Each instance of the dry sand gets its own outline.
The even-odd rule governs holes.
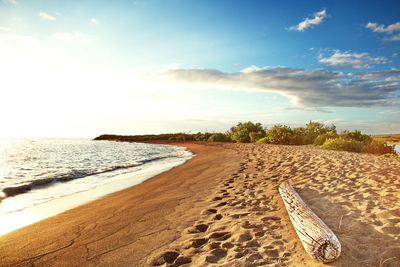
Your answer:
[[[0,237],[0,266],[158,266],[280,266],[323,266],[306,254],[291,224],[277,189],[280,182],[288,180],[312,209],[337,235],[342,245],[342,255],[337,261],[324,265],[339,266],[400,266],[400,160],[369,155],[323,150],[309,147],[281,146],[258,144],[197,144],[185,143],[186,147],[198,155],[186,163],[136,186],[108,196]]]

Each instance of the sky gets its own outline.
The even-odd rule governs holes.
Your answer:
[[[72,0],[67,1],[47,0],[0,0],[0,137],[79,137],[90,138],[103,134],[151,134],[177,132],[224,132],[237,123],[246,121],[261,122],[266,128],[280,123],[294,127],[303,126],[310,120],[337,126],[338,130],[360,130],[368,134],[400,133],[400,2],[396,1],[320,1],[145,0],[116,1]]]

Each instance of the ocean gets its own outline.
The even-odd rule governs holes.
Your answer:
[[[6,225],[6,220],[15,226],[11,221],[16,220],[29,210],[30,217],[36,217],[30,223],[57,213],[105,195],[142,182],[153,176],[183,163],[192,157],[192,153],[181,147],[176,146],[102,141],[95,141],[87,139],[0,139],[0,234],[8,231],[12,225]],[[36,207],[46,207],[46,210],[54,210],[45,216],[37,217],[34,213],[42,210]]]

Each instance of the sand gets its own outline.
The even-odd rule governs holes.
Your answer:
[[[337,261],[324,265],[335,266],[400,266],[400,161],[371,155],[331,151],[308,147],[267,145],[263,144],[204,144],[182,143],[197,155],[186,163],[136,186],[110,195],[0,237],[0,266],[218,266],[323,266],[306,254],[293,228],[276,187],[283,181],[289,181],[308,205],[336,234],[342,245],[342,255]]]

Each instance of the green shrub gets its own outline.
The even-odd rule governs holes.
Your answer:
[[[322,135],[328,132],[332,132],[336,133],[336,126],[332,125],[330,127],[318,122],[316,122],[310,121],[306,126],[304,136],[305,134],[304,138],[305,144],[312,144],[314,143],[316,138],[320,135]]]
[[[314,141],[314,145],[319,145],[317,146],[323,145],[326,140],[329,139],[334,139],[339,137],[336,132],[330,131],[323,134],[319,135],[318,136]]]
[[[368,153],[381,155],[384,154],[391,154],[395,155],[397,154],[394,145],[387,145],[385,142],[373,139],[367,146],[366,145],[365,152]]]
[[[290,142],[290,144],[297,145],[302,145],[306,144],[306,131],[304,127],[298,127],[292,129],[292,136]]]
[[[194,139],[197,141],[208,141],[208,140],[212,134],[207,132],[203,133],[199,132],[198,133],[194,135]]]
[[[231,137],[232,139],[233,140],[237,142],[242,142],[246,143],[251,141],[250,140],[249,131],[246,129],[239,129],[233,133]]]
[[[271,141],[269,137],[267,136],[262,138],[261,137],[258,141],[257,139],[257,143],[271,143]]]
[[[321,147],[325,149],[338,150],[353,152],[361,152],[364,150],[365,146],[364,142],[354,140],[350,140],[339,137],[340,138],[332,138],[325,140],[324,144]]]
[[[256,132],[250,132],[249,137],[250,137],[250,141],[253,142],[255,142],[259,140],[259,139],[264,137],[265,135],[265,131],[260,131]]]
[[[226,134],[220,133],[215,133],[211,135],[207,141],[212,142],[230,142],[230,138]]]
[[[261,137],[265,136],[265,131],[262,126],[261,123],[253,123],[249,121],[249,122],[242,123],[240,122],[235,126],[230,129],[231,139],[237,142],[249,142],[258,140]]]
[[[270,142],[274,144],[290,144],[290,142],[293,136],[293,133],[291,128],[287,126],[283,125],[276,125],[267,130],[267,136],[269,136]]]
[[[358,130],[350,131],[344,130],[346,131],[341,132],[340,135],[341,138],[349,140],[353,140],[363,142],[366,144],[370,143],[372,141],[372,137],[368,135],[360,133],[362,132]]]

